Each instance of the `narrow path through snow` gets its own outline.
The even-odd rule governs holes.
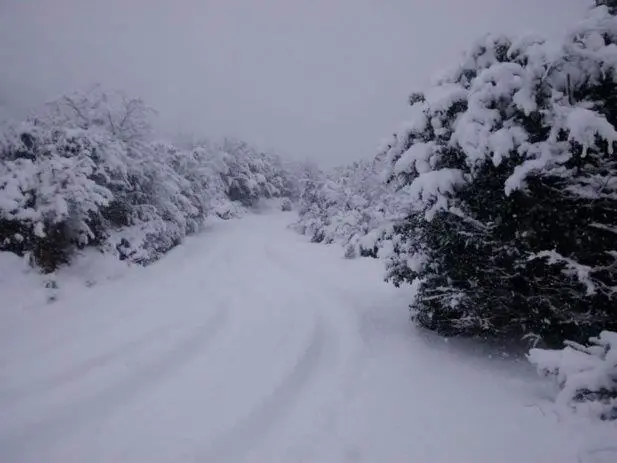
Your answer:
[[[0,461],[4,463],[139,462],[491,462],[592,462],[606,439],[605,428],[597,428],[597,443],[575,425],[564,425],[539,395],[539,384],[513,363],[475,357],[412,328],[407,321],[406,294],[382,282],[382,264],[368,259],[350,261],[340,258],[340,249],[310,244],[286,229],[290,214],[267,214],[219,224],[173,251],[159,263],[121,279],[66,296],[53,304],[31,309],[33,314],[0,319]]]

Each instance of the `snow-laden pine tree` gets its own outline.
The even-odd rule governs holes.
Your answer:
[[[531,36],[515,40],[502,36],[487,36],[475,43],[459,65],[436,81],[427,91],[411,95],[411,119],[404,129],[396,133],[383,154],[387,165],[386,176],[398,189],[400,198],[406,205],[407,218],[396,223],[388,265],[389,278],[396,284],[417,280],[422,283],[413,315],[420,324],[447,334],[486,335],[515,335],[534,334],[553,342],[567,338],[582,340],[602,328],[617,328],[617,156],[614,152],[617,134],[617,20],[606,6],[597,7],[558,42]]]

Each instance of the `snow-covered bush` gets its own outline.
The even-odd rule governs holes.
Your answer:
[[[292,201],[287,198],[285,198],[281,203],[281,210],[284,212],[288,212],[292,210]]]
[[[384,184],[380,176],[382,168],[379,159],[371,162],[361,161],[339,167],[328,173],[313,172],[313,177],[304,182],[304,190],[300,200],[299,220],[295,225],[296,230],[311,237],[312,242],[339,243],[345,247],[345,256],[350,258],[362,255],[376,257],[386,236],[391,222],[395,215],[396,204],[391,195],[393,189]]]
[[[289,194],[285,191],[286,179],[280,159],[276,156],[266,154],[255,149],[244,142],[231,139],[225,139],[220,146],[220,150],[227,155],[223,159],[227,169],[222,173],[227,189],[227,196],[233,201],[237,201],[247,207],[254,206],[260,198],[282,197]]]
[[[66,263],[73,248],[100,242],[104,237],[100,225],[104,220],[102,212],[114,198],[110,190],[96,181],[97,167],[92,154],[105,147],[101,140],[80,129],[60,129],[50,130],[26,124],[18,133],[14,131],[3,137],[0,147],[0,248],[23,255],[28,253],[35,263],[48,272],[62,263]]]
[[[69,126],[83,129],[98,128],[110,134],[116,139],[134,147],[149,140],[152,134],[150,119],[154,111],[150,108],[139,98],[132,98],[119,91],[110,92],[104,91],[100,86],[96,85],[86,91],[69,94],[46,104],[44,110],[34,118],[38,123],[48,126]]]
[[[228,140],[220,144],[204,142],[186,149],[167,143],[153,141],[148,118],[151,111],[138,99],[130,99],[118,93],[108,94],[95,87],[91,92],[66,96],[45,106],[45,110],[20,125],[5,126],[0,132],[0,249],[31,256],[33,263],[48,272],[69,261],[76,249],[92,246],[142,264],[153,262],[188,235],[197,231],[206,217],[213,214],[226,219],[240,215],[260,198],[291,195],[291,189],[297,190],[279,158],[258,151],[242,142]]]
[[[398,201],[405,204],[406,219],[395,222],[387,266],[389,277],[394,283],[421,281],[413,316],[422,325],[448,334],[515,335],[534,333],[553,343],[568,338],[583,340],[602,327],[617,329],[617,214],[617,158],[613,151],[617,137],[617,19],[600,6],[556,43],[532,36],[516,40],[503,36],[486,36],[475,44],[459,66],[441,77],[428,91],[411,95],[411,121],[393,136],[381,156],[385,158],[387,180],[398,188]]]
[[[559,350],[531,349],[528,357],[542,375],[552,376],[556,379],[561,390],[557,397],[557,404],[604,420],[617,420],[617,332],[603,331],[599,336],[590,338],[588,347],[568,340],[564,348]]]

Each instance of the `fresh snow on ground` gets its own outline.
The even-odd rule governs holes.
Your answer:
[[[43,288],[46,278],[17,271],[24,262],[7,254],[0,255],[0,457],[2,463],[141,462],[276,462],[601,463],[617,460],[617,430],[614,424],[590,422],[558,413],[552,402],[554,392],[522,359],[489,357],[469,343],[447,342],[410,326],[407,309],[411,293],[382,282],[383,264],[373,259],[344,260],[337,247],[314,245],[286,228],[295,217],[288,213],[270,212],[212,225],[147,268],[105,264],[100,274],[91,274],[95,257],[57,275],[57,288]]]

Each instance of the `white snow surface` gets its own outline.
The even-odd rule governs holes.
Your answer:
[[[24,271],[20,260],[5,253],[0,256],[0,461],[4,463],[139,462],[285,462],[592,463],[616,461],[617,427],[561,415],[552,403],[553,390],[523,360],[489,357],[483,350],[468,343],[443,340],[412,327],[408,321],[409,290],[398,290],[382,281],[382,263],[369,259],[344,260],[337,247],[313,245],[285,227],[295,218],[288,213],[267,213],[214,224],[149,267],[122,269],[107,264],[96,279],[87,265],[57,274],[56,301],[48,302],[41,288],[42,277]],[[88,286],[76,284],[81,273]]]

